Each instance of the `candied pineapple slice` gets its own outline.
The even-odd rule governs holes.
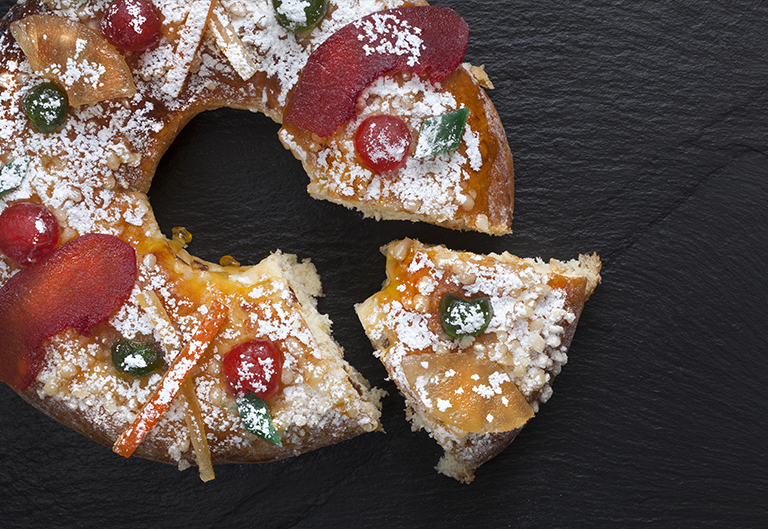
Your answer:
[[[24,52],[33,70],[42,77],[56,81],[66,90],[70,105],[77,107],[115,98],[134,96],[136,90],[130,70],[122,55],[97,32],[83,24],[59,16],[35,14],[11,23],[11,33]]]
[[[496,363],[478,358],[474,353],[469,351],[444,354],[423,354],[406,356],[402,362],[402,368],[411,390],[433,416],[450,425],[468,432],[477,433],[503,432],[521,428],[535,413],[507,373]]]

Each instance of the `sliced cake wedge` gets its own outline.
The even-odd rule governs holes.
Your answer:
[[[382,290],[356,307],[359,318],[381,361],[405,398],[407,414],[415,429],[424,428],[446,451],[437,468],[442,473],[464,482],[472,482],[475,469],[501,452],[552,395],[552,381],[567,361],[567,353],[584,305],[600,281],[601,263],[597,255],[582,255],[568,262],[518,258],[508,253],[483,255],[451,250],[443,246],[429,246],[407,238],[385,246],[387,278]]]

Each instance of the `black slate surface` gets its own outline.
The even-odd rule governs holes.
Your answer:
[[[28,406],[6,387],[0,388],[0,528],[109,527],[606,527],[646,525],[657,527],[765,527],[768,522],[768,352],[766,348],[768,231],[768,7],[765,2],[623,0],[570,2],[443,0],[467,19],[471,29],[467,60],[485,66],[497,88],[490,93],[506,127],[516,166],[515,233],[502,239],[403,222],[374,222],[344,208],[310,199],[301,167],[276,139],[277,126],[262,116],[226,110],[203,114],[189,124],[162,161],[150,195],[163,231],[182,224],[194,234],[191,252],[214,261],[227,252],[244,262],[256,262],[277,248],[314,260],[327,292],[319,307],[333,318],[335,335],[352,363],[375,384],[391,392],[384,402],[385,434],[371,434],[297,458],[267,465],[218,467],[216,481],[203,485],[194,470],[179,473],[175,468],[136,459],[126,460],[62,427]],[[441,450],[423,433],[412,433],[404,419],[401,399],[372,352],[351,307],[377,290],[385,276],[378,246],[403,235],[479,252],[508,250],[523,256],[567,258],[596,250],[604,261],[603,282],[587,305],[552,399],[504,453],[480,469],[472,485],[461,485],[432,471]]]

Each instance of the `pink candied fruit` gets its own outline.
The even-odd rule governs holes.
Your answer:
[[[89,335],[92,327],[108,318],[132,292],[137,276],[136,252],[130,245],[111,235],[86,234],[58,247],[37,263],[21,270],[11,277],[0,290],[0,380],[21,391],[25,390],[37,376],[44,353],[41,345],[44,340],[70,327],[84,335]]]
[[[51,211],[43,205],[31,202],[18,202],[6,208],[0,215],[0,249],[9,259],[22,266],[28,266],[38,261],[55,247],[58,242],[60,233],[60,225]]]
[[[358,97],[367,85],[382,75],[403,71],[409,71],[435,82],[442,80],[459,66],[464,57],[469,31],[468,25],[454,10],[440,6],[412,6],[387,10],[371,14],[343,27],[332,35],[311,54],[299,80],[285,115],[285,122],[304,128],[322,137],[331,136],[339,126],[355,116]]]

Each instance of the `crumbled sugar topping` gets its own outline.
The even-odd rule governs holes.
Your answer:
[[[130,339],[134,339],[142,335],[151,336],[155,330],[155,327],[145,313],[145,312],[139,309],[139,305],[136,299],[136,295],[141,291],[137,285],[134,289],[129,298],[108,321],[123,337]]]
[[[0,104],[4,109],[6,119],[0,120],[0,142],[11,149],[0,153],[0,157],[10,160],[31,153],[27,177],[17,189],[8,194],[0,204],[0,211],[10,202],[38,196],[45,205],[54,211],[65,229],[69,228],[80,234],[92,232],[119,234],[115,228],[123,219],[134,225],[143,224],[149,211],[147,201],[113,191],[118,175],[106,165],[111,153],[119,153],[127,157],[127,144],[138,150],[151,146],[151,135],[162,128],[162,123],[151,117],[153,104],[135,95],[133,109],[111,102],[71,109],[61,130],[47,134],[40,134],[32,131],[21,109],[20,100],[23,94],[21,77],[14,78],[15,90],[0,91]],[[21,64],[25,78],[30,79],[24,86],[34,86],[42,80],[32,73],[27,62]],[[104,127],[97,127],[93,120],[109,118]],[[58,159],[58,164],[44,164],[45,159]]]

